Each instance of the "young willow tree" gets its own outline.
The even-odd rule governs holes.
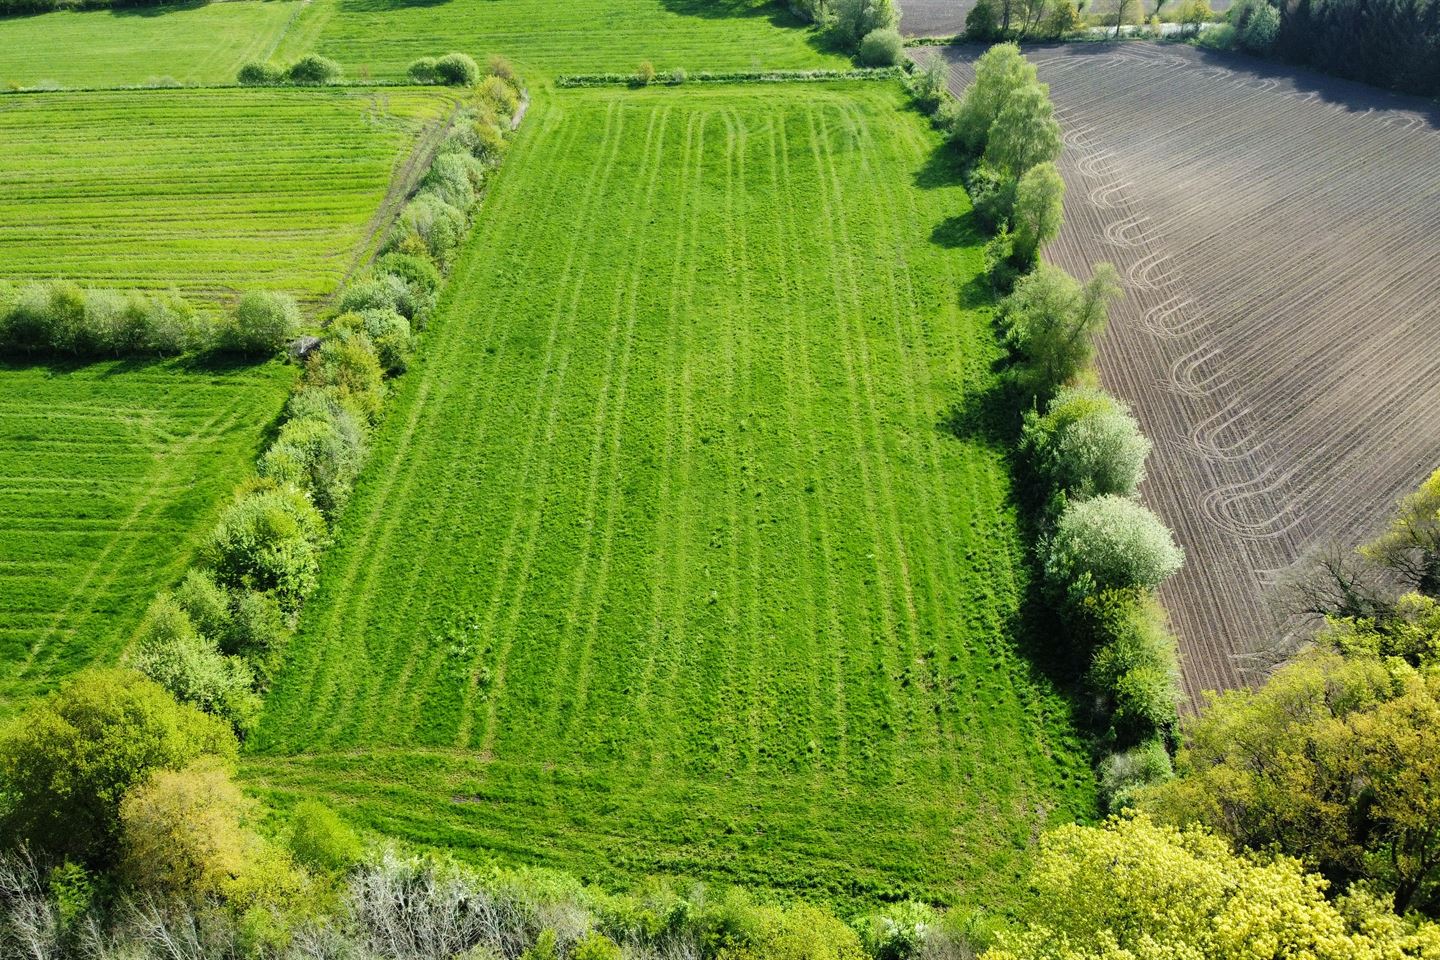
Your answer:
[[[953,135],[960,148],[970,156],[979,156],[986,151],[991,129],[1010,97],[1017,92],[1037,84],[1036,68],[1025,60],[1015,43],[1002,43],[993,46],[976,61],[975,79],[966,89],[955,117]]]
[[[1026,267],[1037,261],[1043,248],[1057,237],[1063,221],[1063,203],[1065,185],[1054,163],[1047,161],[1036,164],[1019,179],[1011,218],[1014,235],[1014,258]]]
[[[1048,92],[1048,84],[1033,83],[1010,93],[988,131],[984,156],[991,164],[1017,178],[1021,177],[1035,165],[1056,160],[1061,152],[1061,133]]]
[[[1121,288],[1113,266],[1103,263],[1096,266],[1090,280],[1083,285],[1059,267],[1043,263],[1018,282],[1013,292],[1000,303],[1000,313],[1008,341],[1023,359],[1028,380],[1036,395],[1047,396],[1086,367],[1093,356],[1093,339],[1106,327],[1109,304],[1120,296]]]

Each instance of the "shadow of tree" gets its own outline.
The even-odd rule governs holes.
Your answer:
[[[947,249],[970,247],[983,242],[985,238],[973,211],[969,211],[964,214],[948,217],[933,228],[930,238],[931,242]]]
[[[914,174],[914,182],[917,187],[927,190],[956,185],[962,183],[963,159],[957,149],[947,143],[941,143],[932,149],[924,164]]]

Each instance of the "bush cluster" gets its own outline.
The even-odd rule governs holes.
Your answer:
[[[299,59],[288,67],[280,67],[261,61],[254,61],[244,64],[237,73],[237,82],[243,86],[277,86],[284,85],[315,86],[334,85],[343,82],[343,70],[337,62],[322,56],[311,54]]]
[[[1021,5],[999,0],[979,0],[967,14],[963,39],[973,42],[994,42],[1007,40],[1026,41],[1050,41],[1063,39],[1079,33],[1086,26],[1080,10],[1087,6],[1074,0],[1039,0]]]
[[[192,352],[221,351],[254,357],[271,357],[299,333],[301,318],[295,300],[283,294],[256,291],[242,296],[231,316],[217,320],[200,314],[186,301],[174,292],[156,295],[80,287],[69,280],[36,281],[17,288],[0,283],[0,351],[19,355],[66,356],[78,358],[172,356]]]
[[[477,84],[481,77],[480,68],[473,58],[463,53],[452,53],[439,57],[422,57],[411,63],[406,72],[414,83],[471,87]]]

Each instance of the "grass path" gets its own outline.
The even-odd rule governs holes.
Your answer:
[[[281,803],[309,793],[335,798],[361,823],[424,842],[560,866],[609,882],[669,871],[850,899],[995,893],[1015,876],[1023,849],[1042,825],[1091,813],[1093,783],[1062,703],[1016,656],[1009,633],[1023,584],[1003,450],[942,428],[952,407],[987,386],[998,350],[985,311],[958,305],[980,267],[978,247],[947,248],[930,237],[967,200],[957,187],[928,184],[933,137],[888,86],[847,85],[776,90],[570,91],[542,96],[480,215],[417,364],[402,385],[246,762],[251,781]]]

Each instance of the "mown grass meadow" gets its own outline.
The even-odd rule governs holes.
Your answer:
[[[100,363],[80,366],[0,365],[0,569],[0,715],[7,715],[83,666],[113,664],[129,640],[155,593],[172,585],[259,448],[265,429],[278,414],[294,371],[279,363],[225,368],[172,361],[161,363]]]
[[[232,82],[239,67],[248,60],[269,57],[304,4],[290,0],[234,0],[220,3],[119,7],[108,10],[57,13],[0,19],[0,89],[54,85],[65,87],[105,87],[173,82],[187,84]]]
[[[1093,813],[1093,777],[1063,701],[1015,651],[1015,626],[1025,585],[1006,456],[975,415],[999,355],[982,286],[979,242],[956,212],[969,208],[963,191],[937,169],[937,139],[890,84],[795,85],[788,88],[566,91],[538,100],[484,206],[417,363],[402,383],[251,746],[247,777],[274,800],[321,796],[359,823],[409,839],[574,870],[593,879],[623,883],[653,872],[727,879],[848,900],[907,894],[943,899],[997,894],[1021,869],[1023,850],[1044,826]]]
[[[5,190],[0,193],[0,279],[60,277],[106,287],[175,289],[203,304],[228,304],[238,293],[253,289],[277,289],[313,303],[333,292],[380,225],[374,221],[395,175],[425,126],[449,114],[451,99],[440,90],[413,88],[388,90],[149,90],[15,95],[0,103],[0,149],[5,153]]]
[[[633,70],[644,60],[663,72],[679,67],[689,71],[848,67],[848,59],[824,50],[817,37],[788,12],[782,3],[747,0],[578,0],[558,4],[549,0],[460,0],[419,4],[387,0],[313,0],[281,43],[280,59],[315,51],[339,61],[353,74],[397,78],[414,59],[458,49],[478,57],[499,53],[512,59],[532,83],[559,74]]]

